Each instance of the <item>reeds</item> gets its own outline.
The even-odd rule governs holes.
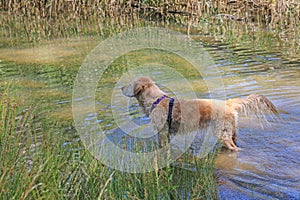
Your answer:
[[[0,31],[4,37],[17,37],[22,38],[28,41],[33,41],[42,39],[82,35],[97,34],[105,36],[109,35],[109,31],[114,31],[114,29],[121,29],[124,24],[131,24],[127,21],[133,22],[132,21],[137,19],[127,3],[121,3],[118,1],[113,2],[109,1],[65,1],[61,0],[55,1],[40,1],[36,0],[30,1],[17,0],[13,1],[4,1],[0,1],[0,26],[2,30]]]
[[[117,171],[104,165],[99,161],[92,157],[75,135],[75,131],[71,126],[67,127],[59,122],[51,120],[44,115],[38,103],[34,103],[30,106],[23,107],[19,105],[19,100],[13,98],[9,92],[12,88],[8,88],[3,91],[2,87],[0,101],[0,199],[120,199],[217,199],[217,195],[216,184],[214,174],[214,155],[209,155],[204,159],[190,160],[194,162],[192,171],[169,166],[156,172],[140,173],[133,174]],[[182,159],[188,159],[186,156]]]
[[[179,24],[187,26],[201,22],[213,22],[215,19],[223,21],[240,21],[244,23],[253,23],[273,26],[278,26],[282,28],[291,27],[295,27],[299,24],[300,8],[300,3],[296,0],[219,0],[204,0],[198,1],[192,0],[150,1],[117,0],[119,1],[107,0],[80,0],[76,1],[66,0],[59,0],[55,1],[45,0],[40,1],[38,0],[0,0],[0,32],[3,37],[18,37],[28,41],[33,41],[45,38],[66,37],[80,35],[84,35],[97,34],[103,36],[108,36],[113,32],[117,32],[123,29],[131,28],[146,23],[155,23],[158,25]]]
[[[299,19],[300,13],[300,2],[296,0],[253,0],[249,1],[243,0],[228,0],[224,1],[219,1],[221,2],[217,9],[219,13],[217,14],[221,17],[230,18],[228,19],[242,21],[248,23],[262,23],[266,25],[277,26],[295,26],[299,23],[300,17]]]

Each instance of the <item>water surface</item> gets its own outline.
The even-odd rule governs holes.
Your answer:
[[[270,121],[269,127],[262,129],[256,120],[241,118],[238,145],[243,150],[239,152],[221,152],[217,159],[217,169],[220,199],[300,199],[300,103],[300,61],[299,48],[294,46],[296,38],[290,38],[284,44],[280,38],[273,38],[270,42],[261,35],[268,34],[263,32],[252,33],[254,38],[262,38],[257,40],[248,39],[237,42],[224,42],[227,38],[223,36],[218,37],[205,36],[196,34],[192,36],[199,44],[203,44],[214,60],[219,70],[224,85],[227,98],[244,97],[253,93],[264,94],[277,106],[281,113],[281,121]],[[51,41],[36,47],[0,49],[0,74],[2,86],[11,80],[19,87],[15,94],[24,97],[24,101],[34,98],[41,99],[46,103],[45,108],[50,110],[49,118],[55,118],[68,122],[72,121],[71,102],[72,85],[81,61],[90,50],[98,44],[99,40],[92,38],[81,38],[72,40]],[[96,105],[98,112],[97,122],[107,130],[116,129],[116,124],[112,123],[110,99],[111,91],[115,86],[115,80],[122,71],[118,71],[122,65],[117,63],[115,68],[107,72],[114,75],[105,77],[99,85]],[[191,91],[183,85],[181,79],[174,79],[174,76],[166,71],[149,70],[164,89],[168,90],[168,87],[177,87],[181,95],[188,95]],[[189,80],[199,98],[209,97],[210,93],[216,94],[225,92],[221,86],[212,91],[208,91],[204,81],[191,72]],[[136,107],[132,108],[132,116],[144,123],[148,123],[146,117],[142,115],[135,102]],[[97,116],[91,114],[86,118],[87,122]],[[150,54],[146,53],[138,59],[145,60]],[[171,63],[177,63],[175,58],[169,59]],[[120,104],[118,108],[126,110]],[[184,63],[180,63],[183,67],[187,67]],[[65,142],[67,147],[69,142]]]

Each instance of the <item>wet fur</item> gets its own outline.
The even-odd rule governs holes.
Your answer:
[[[246,115],[255,114],[257,117],[262,116],[267,113],[278,116],[279,114],[275,106],[263,95],[252,94],[243,99],[240,98],[230,99],[225,102],[216,100],[204,99],[193,99],[189,100],[185,99],[175,99],[172,115],[172,124],[168,133],[174,134],[181,133],[187,133],[195,130],[208,128],[206,127],[210,126],[213,128],[215,135],[225,148],[236,151],[240,149],[236,146],[238,119],[239,115]],[[160,146],[164,145],[168,138],[168,134],[164,131],[168,128],[167,118],[169,102],[169,98],[163,99],[155,108],[152,112],[150,112],[152,105],[157,99],[166,94],[158,88],[158,86],[148,77],[140,77],[134,80],[133,80],[131,84],[122,88],[122,91],[125,96],[134,97],[138,100],[139,104],[142,108],[144,113],[151,118],[151,122],[158,133]]]

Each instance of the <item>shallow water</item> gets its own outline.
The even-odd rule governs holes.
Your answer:
[[[299,49],[293,48],[292,55],[287,54],[292,45],[287,42],[283,45],[281,40],[273,39],[266,49],[266,44],[251,40],[238,43],[225,43],[220,40],[211,40],[210,36],[192,35],[198,43],[203,44],[214,60],[218,68],[224,84],[227,98],[243,97],[253,93],[264,94],[280,109],[282,119],[278,121],[270,121],[269,127],[262,129],[257,120],[241,118],[238,145],[242,150],[236,153],[224,151],[217,157],[217,169],[220,184],[219,189],[220,199],[300,199],[300,90],[300,60]],[[76,71],[81,64],[75,63],[83,57],[100,42],[92,38],[79,39],[65,42],[57,41],[52,41],[48,44],[44,44],[39,47],[31,47],[19,49],[0,49],[0,69],[1,83],[11,79],[19,82],[14,83],[19,86],[18,95],[34,95],[31,97],[46,99],[52,117],[67,121],[72,120],[71,105],[71,92],[70,85],[76,75]],[[115,88],[114,81],[118,76],[107,76],[99,86],[98,91],[101,95],[97,96],[96,106],[99,111],[97,122],[107,130],[116,129],[116,124],[112,122],[110,100],[111,90]],[[168,70],[158,70],[159,66],[148,72],[153,75],[165,89],[175,88],[180,95],[189,96],[190,88],[186,88],[180,79],[174,79],[174,74],[168,74]],[[209,97],[210,93],[222,95],[224,91],[222,87],[217,87],[213,90],[208,91],[203,80],[192,74],[189,79],[199,98]],[[131,108],[131,115],[140,123],[148,123],[147,118],[142,114],[134,101]],[[18,69],[24,64],[29,65],[33,63],[40,65],[37,69],[23,70]],[[114,109],[119,109],[125,113],[126,108],[119,102],[120,94],[116,94],[116,104]],[[65,69],[65,66],[76,69],[64,71],[53,65],[59,65]],[[85,120],[90,121],[96,117],[91,113]],[[140,56],[140,60],[148,60],[147,54]],[[171,63],[175,63],[176,59],[168,58]],[[116,75],[121,72],[112,70]],[[142,74],[146,72],[142,70],[138,72]],[[9,62],[18,63],[13,65]],[[121,82],[117,89],[120,89]],[[121,121],[123,116],[119,116]]]
[[[239,133],[239,140],[238,144],[242,147],[242,151],[238,153],[226,154],[228,153],[221,154],[217,162],[217,166],[221,171],[227,183],[220,187],[226,188],[228,183],[230,188],[234,188],[237,193],[246,192],[250,196],[256,198],[262,198],[297,199],[299,198],[300,190],[299,185],[300,181],[299,170],[300,163],[299,156],[299,144],[300,140],[299,135],[300,124],[299,117],[300,112],[299,105],[299,82],[293,80],[299,80],[297,74],[297,70],[293,71],[289,71],[290,75],[288,78],[276,79],[270,83],[273,87],[272,89],[261,87],[255,82],[247,86],[240,90],[239,85],[236,89],[231,87],[231,91],[236,93],[241,92],[259,93],[267,95],[279,109],[286,112],[281,113],[282,122],[271,122],[270,127],[264,130],[256,126],[255,122],[246,121],[241,123],[242,127]],[[226,191],[223,195],[227,196]]]
[[[300,199],[300,158],[299,160],[300,150],[299,146],[300,142],[300,73],[300,60],[289,61],[279,53],[285,49],[278,50],[276,42],[272,51],[254,51],[256,49],[232,47],[229,52],[221,47],[214,47],[213,54],[220,58],[216,62],[223,71],[225,81],[226,93],[229,98],[242,96],[254,93],[262,94],[268,97],[280,110],[282,119],[278,122],[274,121],[270,121],[269,127],[262,129],[257,121],[250,119],[241,118],[238,144],[243,149],[237,153],[221,152],[217,160],[217,167],[220,174],[221,183],[219,193],[221,199]]]

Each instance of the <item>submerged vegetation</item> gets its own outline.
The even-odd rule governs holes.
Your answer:
[[[0,178],[0,199],[40,199],[44,198],[71,199],[208,199],[217,199],[217,186],[214,166],[215,154],[211,154],[202,159],[194,158],[189,155],[184,155],[176,162],[176,166],[171,165],[157,171],[132,174],[112,169],[93,157],[84,147],[74,127],[70,103],[72,83],[76,75],[77,65],[67,67],[57,64],[41,64],[1,61],[0,66]],[[114,82],[113,78],[121,73],[116,66],[126,65],[121,58],[114,62],[102,81],[105,85],[106,92],[101,91],[103,106],[106,106],[106,97],[110,102],[109,95]],[[135,60],[134,51],[129,55],[132,61],[139,63],[142,59],[151,58],[148,52],[141,52],[139,58]],[[99,113],[100,119],[112,124],[112,118],[108,110]],[[176,58],[169,57],[169,62],[175,62]],[[177,166],[183,164],[181,168]]]

